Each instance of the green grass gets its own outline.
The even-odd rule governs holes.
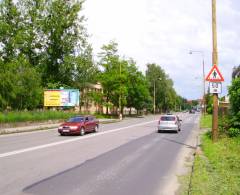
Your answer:
[[[20,112],[14,111],[16,112],[10,112],[4,113],[0,112],[0,123],[9,123],[22,122],[26,122],[45,121],[50,120],[67,119],[73,116],[79,115],[80,114],[75,112],[57,111],[18,111]],[[108,116],[104,115],[96,115],[97,118],[108,118]]]
[[[10,123],[17,122],[36,121],[53,120],[62,119],[66,119],[75,115],[77,115],[77,113],[72,112],[54,111],[29,111],[23,112],[25,111],[21,111],[17,112],[14,112],[0,113],[0,123]]]
[[[212,126],[212,115],[206,114],[204,117],[202,114],[200,122],[200,127],[203,128],[211,128]]]
[[[195,159],[194,166],[194,171],[192,179],[192,184],[190,194],[195,195],[234,195],[240,194],[240,138],[230,138],[226,137],[222,138],[216,143],[212,143],[212,139],[206,133],[202,138],[202,143],[203,155],[197,155]]]
[[[190,174],[180,177],[181,186],[180,191],[179,189],[180,194],[203,195],[240,195],[240,137],[231,138],[222,132],[217,143],[213,143],[209,132],[207,132],[201,136],[201,145],[202,153],[197,153],[195,157],[193,171],[192,176],[190,172]],[[212,123],[212,119],[211,115],[206,115],[204,118],[202,115],[200,123],[202,128],[211,128]],[[191,182],[191,188],[188,187]]]

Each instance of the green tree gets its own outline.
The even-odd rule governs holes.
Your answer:
[[[83,1],[73,1],[57,0],[55,1],[51,1],[47,3],[46,14],[47,15],[44,19],[43,23],[43,31],[47,41],[44,50],[44,64],[42,64],[43,78],[44,83],[51,83],[58,82],[71,86],[72,82],[74,78],[76,68],[75,64],[80,61],[79,58],[73,58],[77,56],[81,56],[84,52],[88,46],[87,40],[87,34],[83,24],[84,20],[84,17],[79,17],[79,14],[82,9],[82,5]]]
[[[129,60],[128,71],[128,76],[127,91],[128,89],[127,98],[127,107],[130,108],[130,115],[131,113],[131,108],[135,108],[137,111],[141,110],[145,108],[148,108],[148,104],[151,99],[148,88],[147,80],[146,79],[142,73],[143,72],[138,71],[136,64],[133,60]]]
[[[23,33],[21,34],[23,41],[21,51],[21,53],[25,55],[31,65],[35,67],[40,66],[41,66],[42,60],[43,58],[44,60],[44,53],[43,55],[44,48],[47,42],[46,36],[44,35],[43,28],[43,22],[45,17],[44,12],[45,14],[45,9],[47,6],[46,0],[21,0],[20,2],[19,0],[17,6],[21,13],[21,16],[23,20],[22,25]]]
[[[102,50],[102,51],[99,55],[101,59],[100,58],[100,63],[99,63],[102,70],[99,76],[99,79],[102,85],[105,98],[106,96],[107,115],[109,112],[108,108],[109,103],[112,103],[115,107],[119,107],[121,102],[122,107],[121,107],[123,110],[123,106],[126,105],[127,89],[126,84],[127,86],[127,69],[128,63],[126,60],[120,59],[119,55],[117,53],[118,50],[117,47],[118,46],[116,42],[111,41],[108,45],[103,45]]]
[[[42,93],[41,82],[39,73],[34,69],[36,68],[31,67],[27,60],[23,57],[20,57],[7,63],[4,63],[4,68],[0,70],[0,81],[1,79],[0,88],[0,106],[3,111],[7,108],[18,109],[32,109],[36,107],[41,103],[42,99]]]
[[[9,62],[18,57],[20,53],[20,49],[22,46],[23,38],[22,40],[22,35],[23,31],[21,14],[12,0],[2,0],[0,3],[0,52],[1,60],[5,63]]]
[[[21,13],[14,1],[8,0],[3,0],[0,4],[0,56],[1,54],[0,63],[0,106],[2,110],[7,108],[18,109],[22,109],[26,108],[30,109],[34,107],[40,103],[40,98],[39,93],[41,89],[40,84],[40,79],[41,77],[31,65],[28,60],[23,54],[23,49],[26,42],[24,37],[25,31],[24,22],[24,18]]]
[[[67,60],[66,58],[66,64],[70,63],[74,63],[71,65],[66,67],[75,67],[75,69],[72,73],[73,77],[73,82],[75,87],[81,89],[79,90],[83,90],[89,82],[90,83],[95,83],[98,81],[98,77],[99,71],[96,64],[93,61],[92,50],[91,46],[88,46],[83,52],[76,57],[75,58],[70,56]]]
[[[153,99],[154,95],[154,86],[155,84],[156,106],[156,110],[163,111],[167,111],[173,108],[174,108],[176,99],[177,97],[176,93],[173,87],[173,82],[165,72],[159,65],[152,63],[154,64],[147,64],[147,66],[146,77],[149,83],[149,90],[152,97]]]

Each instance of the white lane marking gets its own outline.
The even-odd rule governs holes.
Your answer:
[[[59,145],[67,143],[75,142],[75,141],[87,139],[89,138],[98,136],[111,133],[116,132],[121,130],[130,128],[147,124],[155,122],[159,121],[158,120],[154,120],[152,121],[146,122],[133,125],[128,126],[115,129],[107,131],[100,132],[96,134],[86,135],[82,137],[75,138],[68,140],[66,140],[55,142],[48,144],[41,145],[33,147],[31,147],[23,149],[13,151],[9,152],[3,153],[0,154],[0,158],[9,157],[7,156],[12,156],[14,155],[23,153],[37,150],[50,147]]]

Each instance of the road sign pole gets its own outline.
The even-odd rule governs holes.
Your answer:
[[[213,49],[212,58],[213,64],[218,65],[218,61],[217,44],[217,36],[216,11],[216,0],[212,0],[212,29]],[[216,94],[213,94],[213,113],[212,130],[212,138],[213,142],[216,142],[218,137],[218,94],[214,93]]]

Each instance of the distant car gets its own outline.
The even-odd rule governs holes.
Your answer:
[[[177,134],[181,129],[181,121],[177,115],[171,115],[167,114],[169,115],[164,115],[160,116],[160,118],[158,124],[158,132],[165,131],[175,131]]]
[[[73,134],[80,135],[84,136],[83,135],[88,132],[97,132],[99,127],[99,121],[93,116],[78,116],[70,118],[67,122],[66,122],[62,124],[58,127],[58,131],[60,134],[61,135],[75,135]]]
[[[192,110],[189,110],[190,115],[191,114],[195,114],[195,110],[194,109],[190,109]]]

